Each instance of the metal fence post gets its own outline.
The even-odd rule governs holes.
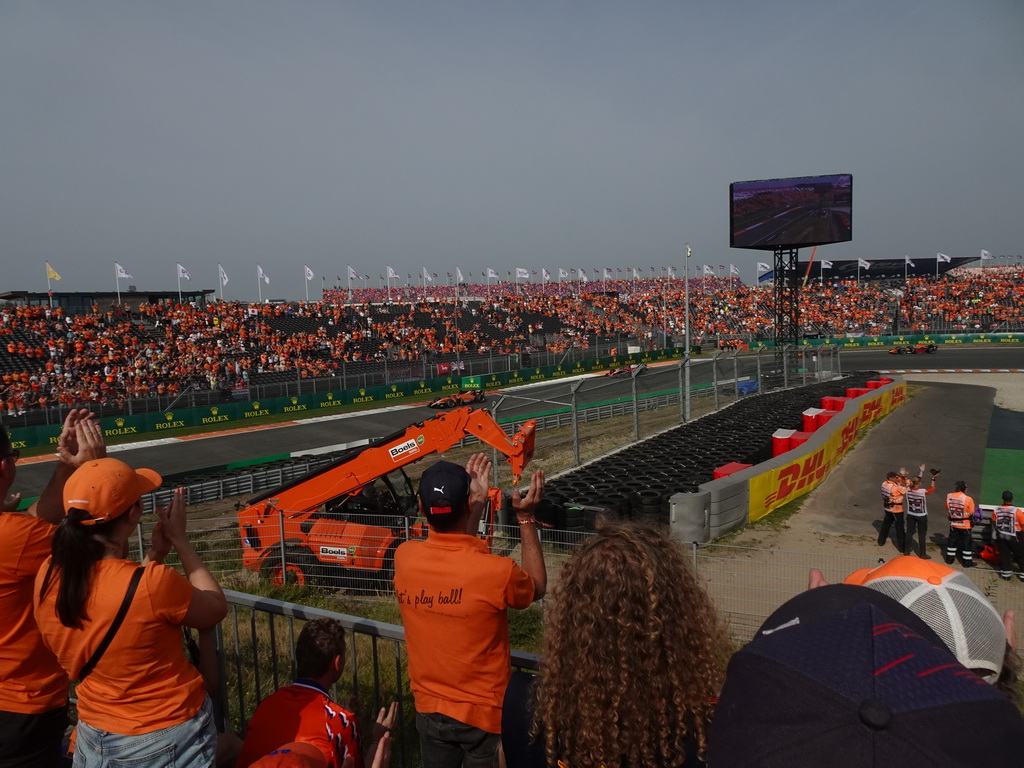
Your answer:
[[[583,379],[575,382],[570,386],[571,402],[572,431],[573,437],[573,455],[574,461],[573,466],[577,466],[581,465],[578,413],[577,394],[578,389],[583,385]]]
[[[684,368],[685,396],[685,416],[684,421],[688,422],[692,416],[691,378],[691,368],[692,360],[687,353]]]
[[[783,346],[782,355],[783,379],[783,387],[788,389],[789,385],[789,364],[788,357],[791,345],[787,344]]]
[[[631,373],[631,394],[633,413],[634,440],[639,442],[640,436],[639,413],[638,397],[636,381],[639,368],[635,368]]]
[[[806,342],[800,349],[800,354],[802,377],[802,385],[806,386],[807,382],[807,365],[806,356],[809,346]]]
[[[738,360],[739,350],[738,348],[734,350],[733,359],[733,369],[735,393],[735,399],[738,400],[740,396]]]
[[[756,372],[758,384],[758,392],[763,394],[764,390],[762,376],[762,370],[761,355],[765,348],[766,347],[759,347],[756,354]]]
[[[280,544],[281,576],[281,584],[286,586],[287,565],[285,553],[285,541],[284,518],[283,510],[278,509],[279,524]]]
[[[714,411],[717,412],[720,406],[719,398],[718,373],[717,361],[723,351],[719,350],[715,354],[712,359],[713,373],[713,387],[714,407]]]

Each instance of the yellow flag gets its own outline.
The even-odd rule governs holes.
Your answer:
[[[61,280],[61,276],[57,273],[48,262],[44,262],[46,267],[46,274],[48,279]]]

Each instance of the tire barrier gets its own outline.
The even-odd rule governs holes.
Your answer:
[[[674,428],[592,462],[548,482],[545,497],[555,503],[581,505],[587,510],[603,510],[606,517],[644,520],[673,525],[685,541],[704,541],[746,523],[749,494],[748,483],[729,479],[745,475],[773,457],[773,436],[779,430],[801,428],[805,410],[819,407],[825,397],[846,397],[847,390],[866,389],[871,373],[859,373],[843,378],[741,400],[722,410]],[[583,530],[591,530],[598,512],[583,512]],[[732,463],[733,472],[716,481],[715,472]]]

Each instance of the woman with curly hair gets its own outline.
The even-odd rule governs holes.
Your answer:
[[[723,676],[717,617],[712,603],[689,567],[684,549],[665,529],[635,523],[607,524],[580,547],[560,573],[547,617],[540,679],[536,687],[535,730],[544,746],[548,764],[580,768],[669,767],[702,765],[707,743],[707,728]]]

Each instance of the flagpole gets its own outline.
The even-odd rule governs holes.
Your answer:
[[[352,304],[351,303],[352,299],[351,278],[352,274],[352,269],[349,264],[347,267],[347,295],[348,303]]]
[[[308,287],[309,281],[306,269],[308,269],[308,265],[304,265],[303,279],[305,284],[305,298],[307,305],[309,302],[309,291]]]
[[[261,270],[260,264],[258,267],[258,303],[262,305],[262,278],[260,274]]]
[[[117,268],[115,263],[115,281],[117,297],[117,302],[119,306],[121,302],[120,296],[119,280]]]
[[[180,265],[177,265],[177,284],[179,299],[179,306],[182,302],[182,299],[180,283],[181,277],[181,270]]]
[[[904,272],[905,272],[904,279],[905,284],[906,284],[908,277],[908,260],[909,256],[905,254],[904,267],[905,267]]]
[[[47,289],[49,300],[49,307],[52,309],[53,304],[52,299],[52,294],[50,278],[50,273],[49,268],[47,263],[46,275],[47,281]]]

